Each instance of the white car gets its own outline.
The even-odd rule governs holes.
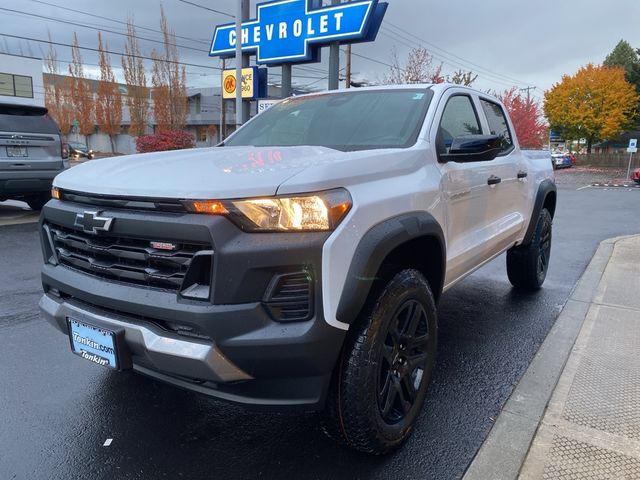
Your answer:
[[[45,292],[40,304],[44,317],[70,338],[72,351],[85,359],[118,370],[132,369],[172,384],[223,399],[264,408],[322,411],[326,433],[352,448],[376,454],[386,453],[406,441],[422,408],[435,360],[437,340],[437,303],[442,294],[478,268],[506,251],[508,278],[518,290],[540,289],[548,270],[556,192],[551,164],[523,155],[503,105],[494,97],[465,87],[443,84],[381,87],[313,94],[285,100],[254,118],[218,147],[118,157],[84,163],[55,178],[54,198],[44,209],[41,229],[45,263],[41,274]]]

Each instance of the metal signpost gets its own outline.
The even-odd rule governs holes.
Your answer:
[[[321,47],[333,44],[334,48],[329,75],[332,85],[339,76],[339,45],[353,43],[374,41],[382,23],[388,4],[377,0],[357,0],[340,3],[336,0],[332,0],[333,5],[322,7],[318,0],[276,0],[257,5],[257,13],[254,19],[248,20],[248,0],[238,0],[236,22],[220,25],[215,28],[209,55],[227,58],[235,57],[244,60],[236,62],[237,78],[241,78],[241,67],[248,67],[248,56],[255,55],[257,64],[283,67],[283,96],[289,96],[291,87],[291,64],[319,62]],[[238,111],[242,111],[242,94],[238,91],[236,97]]]
[[[637,139],[630,139],[628,149],[627,147],[627,152],[630,153],[628,168],[627,172],[626,179],[630,179],[630,174],[633,155],[635,153],[637,153]]]

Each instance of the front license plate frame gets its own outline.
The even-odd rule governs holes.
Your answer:
[[[118,338],[120,332],[100,327],[72,317],[67,317],[67,323],[71,348],[72,352],[84,359],[105,367],[115,370],[121,370],[122,366],[121,355]]]

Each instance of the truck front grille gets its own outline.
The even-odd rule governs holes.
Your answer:
[[[178,291],[182,286],[185,275],[194,256],[199,251],[212,249],[210,245],[168,242],[176,246],[174,250],[160,250],[151,246],[151,242],[156,242],[163,239],[149,239],[112,236],[94,235],[56,225],[48,224],[55,255],[60,264],[93,275],[133,284]]]

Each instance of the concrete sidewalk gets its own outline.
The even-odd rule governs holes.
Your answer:
[[[603,242],[534,360],[503,409],[487,439],[465,474],[465,480],[476,479],[640,479],[640,236],[632,236]]]

